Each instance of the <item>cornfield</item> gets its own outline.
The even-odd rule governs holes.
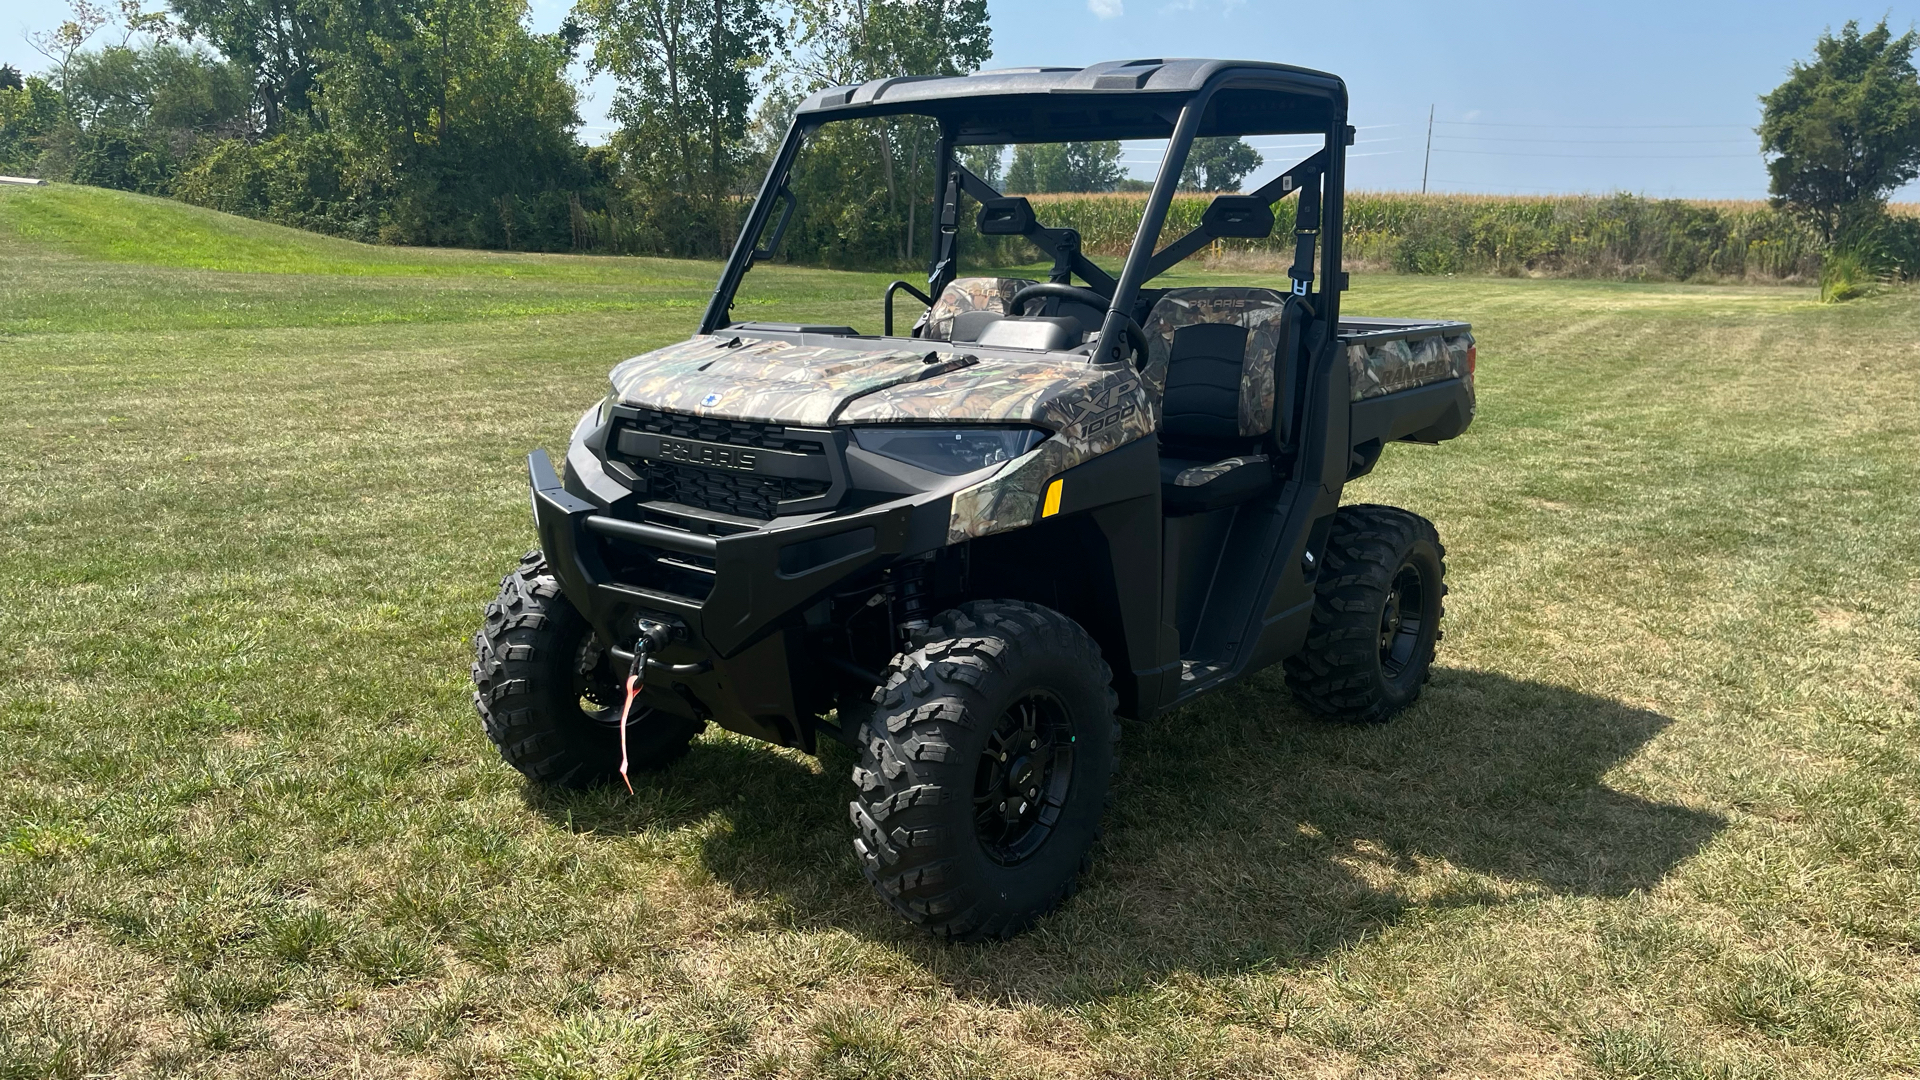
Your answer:
[[[1465,273],[1659,280],[1814,280],[1822,261],[1818,237],[1802,223],[1762,202],[1655,200],[1632,195],[1523,197],[1356,192],[1346,196],[1346,263],[1353,268],[1432,274]],[[1043,223],[1077,229],[1089,254],[1122,256],[1131,244],[1146,198],[1138,194],[1060,194],[1031,196]],[[1218,241],[1210,255],[1221,260],[1291,262],[1294,199],[1275,205],[1276,225],[1268,239]],[[970,235],[968,262],[982,265],[1029,261],[1034,255],[1020,240]],[[1197,224],[1211,196],[1176,196],[1159,242],[1164,245]]]

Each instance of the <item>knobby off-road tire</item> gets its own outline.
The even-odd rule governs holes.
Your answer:
[[[1304,650],[1285,662],[1286,679],[1299,701],[1311,712],[1333,720],[1360,724],[1384,722],[1416,699],[1430,674],[1446,595],[1444,551],[1432,522],[1409,512],[1384,505],[1352,505],[1339,508],[1332,525],[1316,590],[1316,602]]]
[[[945,938],[964,940],[1010,937],[1072,895],[1100,832],[1119,734],[1110,671],[1092,637],[1070,618],[1041,606],[1009,601],[981,601],[940,614],[917,647],[894,658],[861,735],[860,763],[852,771],[858,794],[850,805],[861,869],[881,897],[909,921]]]
[[[487,606],[482,627],[475,637],[474,701],[486,732],[509,764],[536,782],[582,789],[617,781],[620,758],[618,715],[624,695],[622,676],[582,614],[566,599],[539,550],[523,556],[518,567],[501,581],[499,596]],[[637,705],[626,731],[630,770],[661,768],[682,756],[705,724]]]

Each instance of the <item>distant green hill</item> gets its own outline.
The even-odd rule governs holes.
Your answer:
[[[472,275],[604,280],[611,273],[643,267],[656,274],[669,265],[683,275],[689,267],[684,261],[545,255],[369,245],[262,222],[171,200],[102,188],[54,184],[42,187],[0,186],[0,242],[13,241],[102,261],[236,272],[347,275]]]
[[[165,199],[106,189],[59,184],[40,187],[0,186],[0,336],[51,331],[377,325],[619,313],[631,319],[624,337],[657,345],[693,332],[720,270],[714,261],[642,257],[541,254],[369,245],[257,221]],[[862,309],[877,327],[879,301],[890,274],[856,274],[771,265],[760,269],[736,308],[743,312],[798,298],[831,305],[850,288],[867,299]],[[556,324],[556,335],[577,330]]]

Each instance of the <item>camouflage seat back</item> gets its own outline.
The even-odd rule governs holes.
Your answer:
[[[946,286],[918,325],[919,336],[926,339],[951,340],[953,321],[956,315],[972,311],[1009,312],[1012,297],[1022,288],[1035,284],[1033,280],[1013,278],[971,277],[956,279]]]
[[[1176,335],[1182,328],[1206,325],[1237,326],[1244,331],[1244,354],[1240,362],[1237,431],[1230,433],[1243,437],[1261,436],[1272,430],[1275,405],[1275,369],[1289,295],[1272,289],[1245,287],[1171,289],[1153,307],[1143,327],[1148,341],[1148,361],[1141,374],[1154,409],[1155,426],[1159,428]]]

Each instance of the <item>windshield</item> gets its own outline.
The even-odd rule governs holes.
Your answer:
[[[938,221],[946,185],[938,174],[939,128],[929,117],[906,115],[831,122],[812,132],[801,145],[758,242],[755,262],[734,296],[733,321],[846,326],[862,334],[881,334],[886,324],[883,295],[895,279],[924,290],[939,234]],[[1077,229],[1086,260],[1106,275],[1117,276],[1130,247],[1167,144],[1165,140],[1010,144],[956,147],[955,162],[996,192],[1026,196],[1039,226]],[[1046,281],[1055,258],[1026,235],[983,235],[979,228],[980,192],[961,184],[954,240],[956,274]],[[894,334],[905,335],[926,310],[925,304],[903,289],[895,295]]]

